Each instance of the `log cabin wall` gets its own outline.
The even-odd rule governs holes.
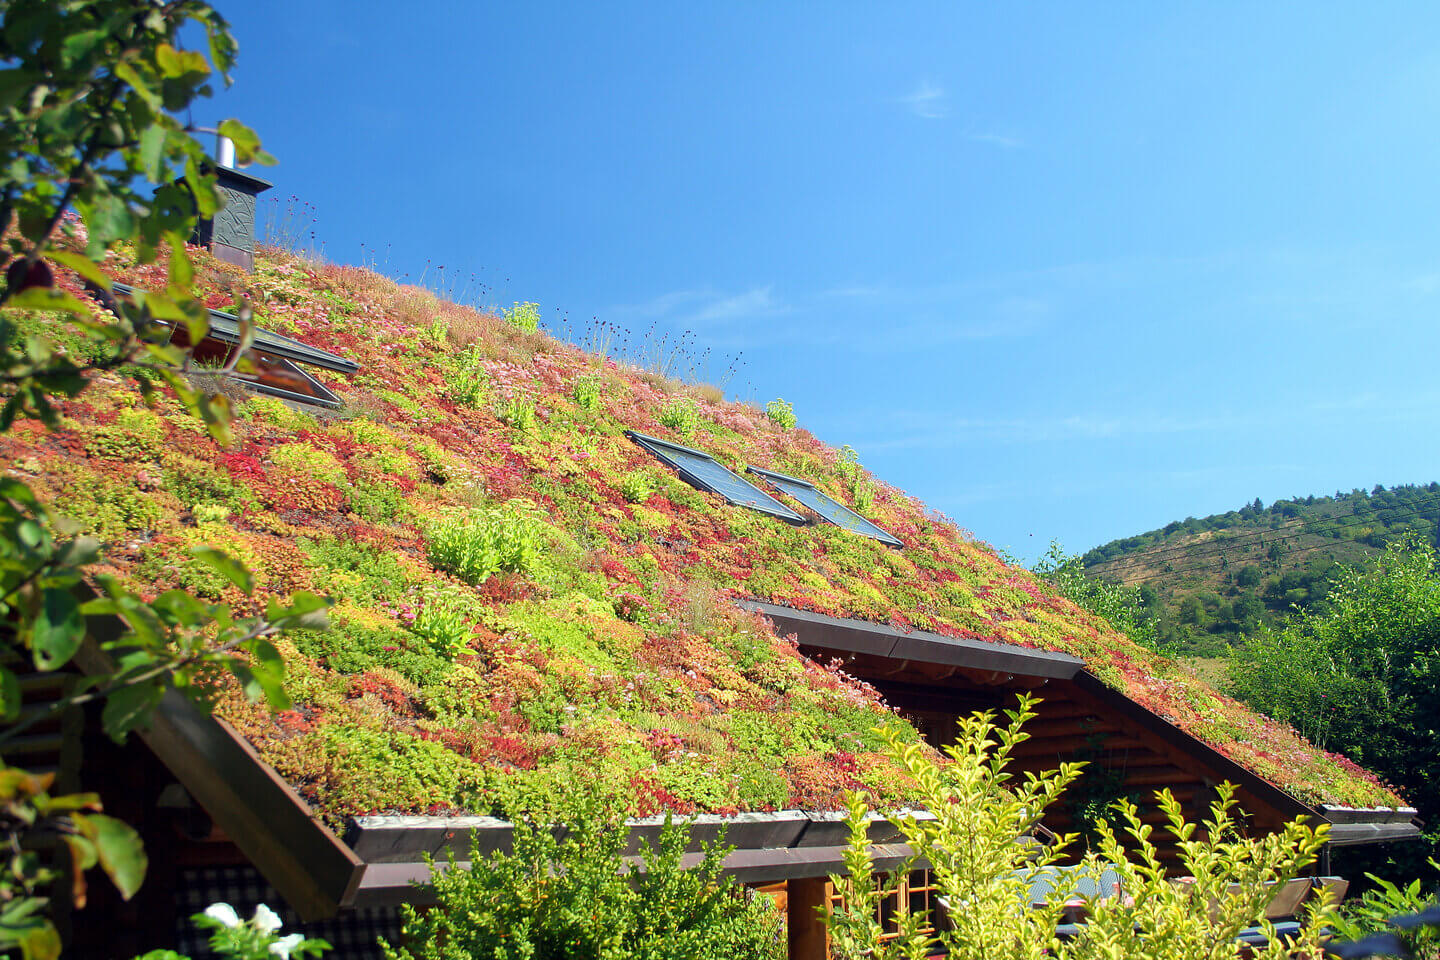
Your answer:
[[[1187,818],[1195,822],[1208,815],[1218,784],[1227,779],[1236,782],[1239,805],[1249,816],[1250,829],[1265,832],[1277,830],[1291,818],[1306,811],[1292,800],[1285,809],[1276,803],[1278,792],[1249,775],[1241,778],[1206,761],[1206,748],[1186,751],[1157,729],[1164,721],[1142,722],[1133,712],[1116,709],[1115,697],[1097,689],[1098,681],[1083,676],[1071,681],[908,662],[858,655],[847,660],[846,671],[870,683],[938,749],[954,742],[957,719],[974,711],[1014,709],[1017,696],[1026,691],[1039,698],[1035,717],[1023,727],[1031,738],[1016,746],[1012,770],[1039,773],[1055,769],[1062,762],[1087,761],[1087,768],[1045,815],[1044,826],[1057,833],[1077,832],[1111,800],[1127,796],[1140,807],[1143,821],[1157,827],[1153,838],[1167,861],[1177,858],[1154,793],[1166,787],[1177,797]]]

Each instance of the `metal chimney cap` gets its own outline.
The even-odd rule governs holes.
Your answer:
[[[217,133],[216,138],[215,160],[218,166],[234,169],[235,165],[235,149],[233,141],[228,137]]]

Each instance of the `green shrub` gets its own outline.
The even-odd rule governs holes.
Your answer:
[[[445,683],[454,666],[452,658],[437,652],[426,639],[396,628],[384,629],[371,628],[348,621],[342,616],[335,616],[331,630],[324,632],[304,631],[292,635],[297,648],[305,655],[322,661],[331,669],[342,675],[352,675],[384,667],[423,688]]]
[[[538,330],[540,319],[538,304],[533,302],[516,302],[511,310],[504,311],[504,318],[507,324],[516,329],[526,333],[533,333]]]
[[[952,763],[937,764],[921,746],[889,737],[889,753],[917,782],[918,806],[935,814],[932,820],[901,812],[889,816],[914,854],[878,883],[870,857],[868,803],[863,792],[848,797],[850,842],[845,855],[846,875],[831,877],[843,902],[829,917],[833,956],[841,960],[886,960],[944,954],[956,960],[1073,960],[1124,957],[1133,960],[1321,956],[1320,937],[1336,917],[1332,906],[1312,904],[1299,933],[1290,938],[1271,934],[1269,947],[1251,952],[1236,935],[1262,917],[1276,887],[1302,874],[1324,844],[1328,827],[1291,823],[1277,833],[1247,838],[1234,808],[1234,785],[1222,783],[1204,825],[1189,824],[1168,789],[1156,795],[1181,862],[1167,869],[1136,806],[1124,800],[1114,806],[1127,838],[1122,844],[1109,822],[1098,822],[1099,848],[1085,857],[1071,881],[1088,877],[1098,890],[1103,870],[1112,869],[1124,895],[1086,898],[1087,919],[1074,938],[1060,942],[1054,934],[1068,896],[1051,896],[1047,904],[1031,906],[1029,885],[1053,869],[1073,835],[1045,849],[1023,841],[1080,771],[1081,764],[1065,763],[1058,770],[1017,779],[1008,769],[1013,749],[1029,737],[1020,728],[1032,716],[1035,699],[1024,695],[1005,726],[996,726],[993,711],[961,718],[956,742],[944,749]],[[893,896],[919,858],[929,862],[937,896],[965,908],[949,910],[949,927],[935,932],[902,900],[894,919],[899,936],[882,942],[877,907]],[[1175,883],[1170,877],[1189,873],[1189,883]]]
[[[450,660],[469,651],[475,625],[469,615],[467,599],[456,589],[432,588],[424,592],[411,626],[412,632],[429,643],[434,650]]]
[[[528,432],[534,428],[536,421],[534,400],[526,395],[518,394],[506,399],[501,405],[497,415],[501,421],[514,428],[523,432]]]
[[[542,960],[782,960],[786,953],[780,919],[767,897],[754,895],[721,875],[722,861],[730,848],[707,844],[702,863],[689,870],[681,868],[689,831],[667,821],[656,849],[642,841],[643,873],[621,861],[629,835],[621,823],[600,814],[592,803],[568,827],[564,840],[557,840],[550,829],[521,821],[516,824],[513,853],[486,856],[472,848],[470,869],[457,869],[452,850],[447,870],[431,869],[438,907],[423,912],[404,905],[403,948],[380,941],[387,960],[447,960],[461,957]]]
[[[454,807],[480,787],[485,772],[478,765],[435,742],[396,731],[383,731],[345,724],[327,724],[317,730],[319,752],[327,768],[343,772],[343,776],[331,782],[334,804],[361,813],[396,807],[403,809],[425,809],[433,806]]]
[[[847,444],[841,447],[841,456],[837,466],[841,475],[846,481],[850,491],[853,508],[860,513],[866,513],[873,504],[873,490],[858,460],[858,452]]]
[[[1426,891],[1421,879],[1415,878],[1404,888],[1367,872],[1366,877],[1376,885],[1357,900],[1347,903],[1334,923],[1336,938],[1342,940],[1355,940],[1382,931],[1395,932],[1410,957],[1426,958],[1440,956],[1440,928],[1426,925],[1399,931],[1388,922],[1396,916],[1418,913],[1435,904],[1440,894],[1433,886]],[[1433,858],[1429,860],[1430,866],[1440,871],[1440,864]]]
[[[194,518],[198,523],[220,523],[228,519],[231,513],[231,508],[223,504],[215,503],[201,503],[195,505],[192,510]]]
[[[239,483],[211,464],[194,457],[176,454],[163,460],[165,486],[182,504],[194,510],[204,505],[223,505],[234,510],[254,502],[253,496]]]
[[[793,430],[798,422],[793,410],[793,405],[780,397],[766,404],[766,414],[770,421],[785,431]]]
[[[449,397],[458,404],[475,409],[481,408],[488,398],[490,378],[483,364],[484,354],[480,345],[476,343],[470,345],[444,374]]]
[[[619,484],[619,490],[626,501],[633,504],[644,503],[654,493],[655,481],[653,477],[641,471],[634,471],[623,476]]]
[[[593,413],[598,410],[603,391],[603,381],[597,376],[584,376],[577,379],[572,386],[572,398],[578,406],[588,412]]]
[[[266,455],[267,459],[276,466],[302,473],[339,485],[346,482],[347,475],[345,467],[331,453],[302,441],[280,444],[271,448]]]
[[[374,483],[361,481],[350,487],[346,495],[348,505],[351,511],[367,520],[376,523],[386,523],[394,520],[403,511],[406,501],[404,492],[392,483],[378,482]]]
[[[695,433],[699,423],[699,406],[692,398],[682,397],[674,399],[667,403],[658,416],[659,422],[682,437],[689,438]]]
[[[496,573],[510,571],[532,574],[540,570],[546,543],[546,526],[530,505],[515,501],[501,507],[479,508],[434,522],[426,528],[427,556],[432,565],[475,585],[483,583]]]
[[[328,537],[321,539],[300,541],[299,546],[309,554],[319,569],[316,575],[316,586],[333,594],[338,598],[364,605],[399,600],[410,586],[410,575],[404,563],[393,553],[348,539]]]

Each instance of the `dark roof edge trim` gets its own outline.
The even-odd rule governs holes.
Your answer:
[[[482,854],[509,850],[513,842],[513,825],[510,821],[486,816],[435,817],[429,816],[371,816],[352,818],[345,833],[344,842],[367,864],[407,863],[420,862],[424,853],[442,860],[451,851],[458,859],[470,857],[472,845]],[[744,813],[728,816],[708,814],[674,818],[675,823],[689,828],[687,852],[699,852],[704,844],[716,841],[723,829],[726,844],[745,851],[837,846],[847,842],[848,833],[842,812],[813,812],[793,809],[773,812]],[[638,853],[643,839],[654,846],[664,828],[665,816],[629,819],[626,854]],[[873,844],[897,842],[902,834],[884,815],[871,812],[868,835]],[[903,811],[920,820],[934,819],[927,811]],[[558,839],[568,832],[564,824],[551,827]]]
[[[889,626],[860,620],[834,617],[759,600],[741,599],[736,602],[739,607],[768,616],[783,633],[795,633],[801,645],[900,659],[1058,679],[1073,679],[1083,670],[1086,662],[1072,655],[1016,645],[948,637],[920,630],[905,632]]]

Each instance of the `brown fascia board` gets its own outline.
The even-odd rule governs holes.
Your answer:
[[[237,847],[306,921],[330,918],[354,899],[365,864],[319,820],[303,798],[229,724],[198,709],[173,690],[167,692],[140,737]],[[100,646],[121,636],[125,627],[116,617],[90,617],[90,635],[75,658],[78,666],[88,674],[113,673],[113,662]]]
[[[1014,675],[1066,680],[1075,678],[1085,667],[1084,660],[1067,654],[1015,645],[949,637],[920,630],[903,631],[890,626],[852,619],[839,618],[758,600],[738,600],[738,605],[747,610],[761,613],[772,621],[780,635],[795,634],[802,645],[840,652],[859,653],[894,659],[1009,673]]]
[[[438,869],[448,869],[448,856],[453,852],[457,867],[468,868],[471,847],[482,854],[511,850],[513,824],[491,817],[374,816],[353,819],[345,840],[367,863],[352,905],[358,907],[393,905],[404,902],[423,904],[432,894],[423,888],[431,877],[430,857]],[[701,845],[716,840],[723,826],[726,844],[736,847],[723,860],[723,872],[739,882],[750,883],[825,876],[842,870],[848,835],[843,813],[788,810],[771,813],[747,813],[731,816],[706,815],[673,819],[691,830],[681,864],[689,869],[702,861]],[[871,812],[868,835],[877,870],[893,866],[911,854],[898,829],[883,816]],[[626,861],[641,869],[644,861],[637,857],[642,838],[654,846],[665,823],[664,816],[626,820],[630,832]],[[933,819],[924,810],[908,812],[918,819]],[[564,826],[552,828],[558,837],[565,834]]]
[[[846,846],[813,847],[735,850],[725,858],[723,868],[725,874],[740,883],[762,883],[793,879],[822,877],[842,871]],[[403,903],[422,905],[434,902],[433,888],[429,886],[432,868],[427,863],[375,863],[367,869],[355,899],[355,907],[394,906]],[[892,868],[912,855],[911,848],[903,843],[874,845],[870,849],[874,867],[881,872]],[[703,853],[689,853],[682,856],[681,866],[686,869],[695,867],[702,861]],[[433,869],[442,873],[450,868],[447,862],[436,862]],[[626,860],[637,869],[643,869],[643,860],[631,857]],[[469,861],[455,861],[455,868],[469,869]],[[929,866],[923,861],[917,861],[916,867]]]

